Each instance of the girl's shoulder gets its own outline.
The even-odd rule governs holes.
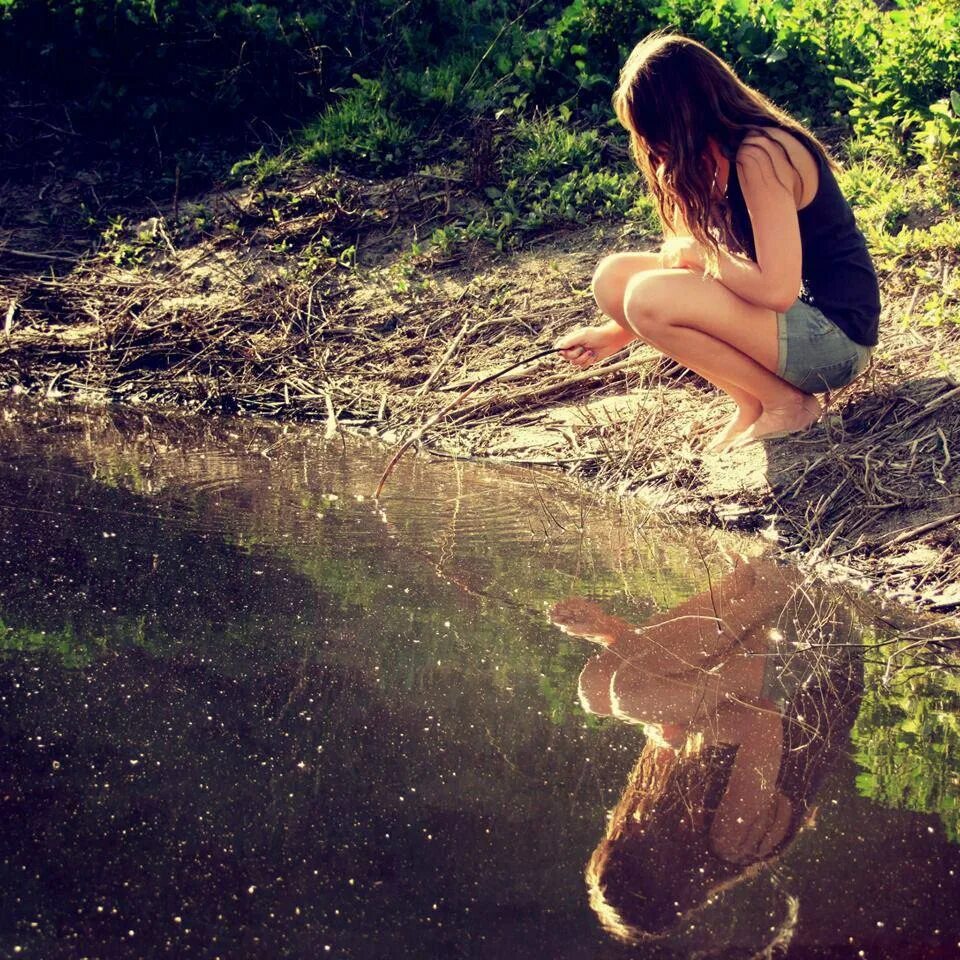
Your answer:
[[[756,125],[748,128],[744,134],[740,143],[740,147],[755,145],[771,145],[771,141],[780,145],[789,153],[796,151],[803,151],[810,154],[810,148],[804,143],[802,139],[792,132],[782,127],[773,125]]]
[[[819,184],[821,169],[819,156],[796,135],[780,127],[765,126],[753,128],[743,137],[736,151],[736,161],[741,170],[750,159],[759,160],[766,158],[781,182],[792,182],[794,196],[798,209],[807,206],[816,196]]]

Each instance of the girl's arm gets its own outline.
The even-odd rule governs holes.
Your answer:
[[[719,257],[719,281],[730,290],[749,302],[780,312],[787,310],[797,298],[801,284],[802,253],[795,195],[795,173],[782,151],[769,149],[763,138],[753,137],[744,139],[736,158],[738,176],[752,225],[757,261],[721,250]],[[704,269],[703,251],[695,242],[675,239],[669,243],[673,265]]]
[[[734,702],[723,705],[717,713],[715,730],[711,731],[717,742],[737,745],[737,751],[724,794],[718,807],[710,832],[710,844],[715,854],[730,862],[748,863],[765,856],[784,839],[791,816],[791,804],[776,786],[784,750],[782,718],[775,710]]]

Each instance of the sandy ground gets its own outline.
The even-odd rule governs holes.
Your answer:
[[[594,265],[604,253],[652,245],[637,227],[588,225],[542,236],[510,255],[479,243],[411,253],[412,242],[452,215],[451,187],[423,182],[364,183],[322,176],[274,192],[240,190],[181,205],[175,226],[165,212],[127,228],[110,246],[82,253],[44,249],[42,233],[26,235],[13,255],[12,229],[0,241],[0,329],[0,389],[282,418],[324,420],[330,429],[362,429],[395,444],[416,434],[419,446],[440,455],[491,459],[561,469],[612,495],[639,497],[689,521],[756,531],[799,561],[875,589],[913,606],[947,614],[960,610],[960,324],[923,329],[910,322],[909,292],[887,277],[881,346],[869,371],[852,386],[829,397],[824,420],[802,436],[756,444],[725,456],[707,455],[704,442],[728,419],[732,408],[708,384],[640,345],[583,374],[551,355],[482,386],[424,431],[424,425],[468,386],[517,360],[550,346],[562,332],[598,317],[588,287]]]

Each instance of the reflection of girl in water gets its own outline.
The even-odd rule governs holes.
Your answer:
[[[810,813],[811,802],[835,752],[854,720],[861,686],[850,621],[844,611],[805,590],[797,573],[765,560],[740,561],[733,573],[713,588],[638,628],[577,597],[556,604],[550,616],[566,632],[598,641],[606,648],[586,665],[580,677],[580,697],[587,710],[642,725],[648,737],[620,801],[610,814],[606,832],[586,868],[591,903],[607,930],[626,941],[661,934],[730,885],[749,876],[788,845]]]

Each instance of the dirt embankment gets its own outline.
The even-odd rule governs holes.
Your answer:
[[[548,347],[561,332],[597,317],[588,287],[593,266],[604,253],[653,243],[631,228],[584,227],[538,238],[517,254],[499,254],[483,243],[411,253],[411,243],[452,218],[470,216],[470,191],[452,176],[369,183],[326,175],[277,190],[224,192],[116,231],[109,245],[85,255],[44,250],[36,237],[18,244],[14,225],[0,231],[0,388],[51,396],[76,395],[142,404],[176,404],[194,409],[326,421],[331,427],[366,428],[396,443],[420,427],[460,390],[513,361]],[[829,398],[825,420],[802,437],[757,444],[721,458],[703,454],[704,442],[730,415],[725,401],[706,383],[640,345],[584,374],[549,356],[484,385],[424,433],[421,445],[443,456],[480,457],[566,469],[601,490],[634,495],[695,521],[758,530],[786,551],[864,581],[907,603],[949,613],[960,606],[960,326],[922,329],[909,325],[910,291],[888,276],[881,348],[871,369],[859,382]]]

